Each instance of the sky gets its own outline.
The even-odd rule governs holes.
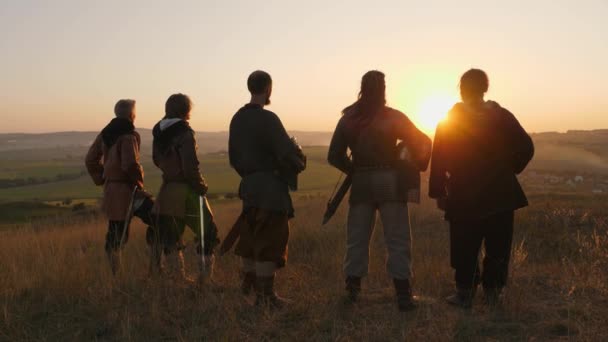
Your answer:
[[[187,93],[194,101],[191,124],[197,131],[226,131],[233,114],[249,99],[245,80],[251,71],[261,69],[270,72],[274,83],[271,110],[278,114],[288,130],[330,131],[334,128],[342,109],[356,99],[362,74],[375,68],[387,74],[387,104],[402,111],[425,131],[431,132],[438,121],[458,98],[458,79],[463,72],[472,67],[482,68],[489,74],[491,86],[487,97],[512,111],[529,132],[608,128],[608,19],[608,0],[531,0],[494,1],[490,0],[298,1],[205,1],[63,1],[2,0],[0,11],[0,132],[96,131],[102,128],[113,116],[113,106],[120,97],[137,99],[138,116],[136,126],[150,129],[164,114],[164,102],[171,93]]]

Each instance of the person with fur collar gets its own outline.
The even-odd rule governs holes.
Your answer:
[[[94,141],[85,158],[85,163],[89,174],[95,184],[104,188],[102,208],[109,220],[105,248],[113,274],[117,273],[121,266],[120,251],[128,239],[129,221],[131,216],[136,216],[149,226],[153,225],[151,210],[153,203],[151,196],[143,190],[144,184],[144,171],[139,161],[140,141],[140,136],[135,130],[134,123],[136,116],[136,100],[124,99],[116,103],[114,111],[116,116],[101,132]],[[147,230],[152,231],[151,226]]]

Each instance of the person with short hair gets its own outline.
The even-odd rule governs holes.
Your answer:
[[[485,301],[491,305],[497,303],[502,290],[507,282],[514,221],[514,211],[529,204],[516,176],[523,171],[533,157],[534,147],[532,140],[512,113],[495,102],[483,99],[490,86],[487,74],[479,69],[471,69],[464,73],[460,80],[460,90],[462,101],[451,109],[445,121],[439,124],[436,130],[432,155],[429,188],[429,197],[437,199],[438,207],[445,211],[445,218],[450,224],[450,252],[451,266],[455,271],[456,293],[446,298],[448,303],[461,307],[470,308],[479,283],[483,285]],[[479,266],[478,257],[482,243],[485,249],[482,272]]]
[[[289,233],[289,219],[294,218],[294,210],[288,190],[297,188],[297,175],[306,168],[306,159],[300,147],[289,137],[278,116],[263,107],[269,104],[272,91],[272,80],[269,74],[263,71],[255,71],[248,77],[247,86],[251,96],[250,102],[236,112],[230,123],[229,142],[229,157],[231,165],[241,177],[239,192],[243,205],[242,212],[230,233],[226,237],[225,242],[229,241],[229,236],[236,231],[239,237],[235,253],[243,259],[243,277],[242,290],[247,295],[255,287],[257,297],[256,305],[284,306],[288,302],[274,293],[275,272],[286,265]]]
[[[139,161],[140,135],[135,131],[134,122],[136,118],[136,100],[122,99],[117,102],[114,108],[115,116],[96,138],[87,153],[85,163],[89,174],[96,185],[104,187],[102,208],[109,220],[108,231],[106,235],[105,249],[114,275],[121,269],[121,257],[120,250],[128,240],[129,232],[129,221],[131,214],[140,218],[148,225],[152,227],[153,223],[151,212],[153,201],[148,193],[144,191],[144,171]],[[128,212],[131,205],[133,212]],[[134,188],[138,188],[134,196]]]
[[[346,278],[347,299],[351,302],[357,301],[361,290],[361,279],[368,274],[369,254],[369,245],[378,212],[382,221],[388,255],[386,267],[393,280],[399,311],[406,311],[415,308],[415,298],[412,293],[410,280],[412,276],[411,239],[411,229],[409,219],[408,202],[418,202],[420,193],[420,172],[426,169],[430,158],[431,140],[415,126],[404,113],[386,106],[386,91],[385,76],[382,72],[373,70],[363,75],[358,99],[351,105],[345,108],[334,132],[328,152],[328,160],[331,165],[352,177],[347,225],[347,248],[344,263],[344,271]],[[352,157],[347,154],[348,149],[352,152]]]
[[[153,128],[153,162],[162,172],[162,183],[153,212],[158,216],[158,230],[149,238],[157,248],[151,258],[151,271],[157,273],[161,271],[161,258],[164,253],[170,275],[177,279],[190,281],[186,271],[182,249],[186,248],[182,238],[186,225],[195,233],[196,252],[203,257],[198,259],[199,269],[198,280],[201,284],[212,278],[215,260],[214,249],[219,242],[217,227],[208,203],[201,203],[201,199],[207,194],[208,186],[200,171],[200,163],[197,156],[198,147],[194,131],[189,124],[192,106],[190,98],[186,95],[179,93],[170,96],[165,105],[165,116]],[[204,212],[204,251],[201,245],[201,220],[200,216],[201,206]]]

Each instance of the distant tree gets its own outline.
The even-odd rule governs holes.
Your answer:
[[[64,205],[68,206],[72,204],[72,200],[71,198],[67,198],[63,200],[62,203]]]

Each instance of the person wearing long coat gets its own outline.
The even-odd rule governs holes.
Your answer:
[[[199,281],[203,282],[212,277],[214,264],[214,248],[219,243],[218,232],[211,210],[205,198],[208,186],[200,171],[200,163],[197,156],[198,147],[194,130],[189,126],[190,113],[192,106],[190,98],[183,94],[173,94],[167,100],[165,108],[166,116],[153,127],[153,162],[162,172],[162,184],[158,194],[154,209],[158,222],[158,229],[150,238],[158,248],[152,256],[151,265],[152,272],[161,270],[161,257],[164,253],[170,273],[182,279],[187,279],[183,253],[185,246],[182,237],[187,225],[195,235],[196,254],[203,256],[199,260]],[[201,245],[201,207],[203,208],[204,224],[204,249]]]
[[[102,208],[109,221],[105,247],[113,274],[120,269],[121,263],[119,251],[128,240],[130,219],[131,215],[137,216],[149,226],[153,225],[151,210],[153,203],[151,196],[144,191],[144,171],[139,161],[140,137],[135,130],[134,123],[136,116],[136,102],[132,100],[119,100],[115,106],[115,117],[101,132],[96,138],[88,151],[85,160],[85,164],[89,174],[96,185],[103,186],[103,197]]]
[[[429,188],[429,197],[437,199],[439,208],[445,211],[445,217],[450,226],[450,252],[451,266],[455,271],[456,293],[447,298],[448,303],[463,307],[470,307],[479,283],[483,285],[486,302],[490,304],[496,303],[507,281],[514,222],[514,211],[529,204],[516,175],[523,171],[533,156],[534,148],[532,140],[512,113],[495,102],[483,100],[490,84],[486,73],[478,69],[471,69],[461,76],[460,87],[462,101],[451,109],[445,121],[439,124],[436,130],[432,155]],[[485,249],[482,272],[478,262],[478,255],[483,242]]]
[[[350,205],[347,224],[347,247],[344,265],[346,281],[347,298],[351,301],[356,301],[361,289],[361,278],[368,274],[369,245],[378,212],[383,224],[384,235],[388,251],[387,270],[394,282],[399,310],[404,311],[415,308],[415,299],[413,295],[410,280],[412,276],[411,237],[408,202],[418,202],[420,194],[420,172],[427,168],[431,151],[431,140],[414,125],[405,114],[385,105],[385,83],[384,74],[378,71],[370,71],[363,76],[359,98],[355,103],[345,109],[331,140],[328,155],[328,160],[330,164],[352,177],[352,187],[349,200]],[[347,155],[348,150],[352,151],[352,158]]]

